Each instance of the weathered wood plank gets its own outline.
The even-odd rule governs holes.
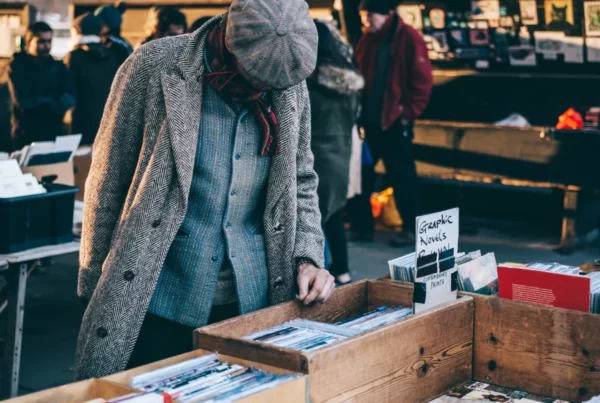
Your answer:
[[[600,394],[600,315],[591,314],[519,302],[492,297],[473,295],[475,302],[474,368],[474,379],[574,402],[584,401]]]
[[[20,397],[10,400],[11,403],[45,403],[50,402],[73,403],[79,403],[98,398],[110,399],[129,394],[135,392],[135,390],[125,386],[116,384],[105,380],[92,379],[58,387]]]
[[[431,400],[456,384],[470,380],[472,372],[473,302],[471,298],[466,298],[410,318],[395,325],[375,330],[316,351],[309,356],[309,373],[311,377],[310,398],[316,402],[408,402],[412,403]]]
[[[400,282],[396,282],[368,281],[368,296],[369,308],[385,305],[392,305],[410,307],[412,306],[414,288],[412,284]]]

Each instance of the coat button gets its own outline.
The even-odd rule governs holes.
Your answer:
[[[104,338],[108,336],[108,332],[106,328],[102,327],[99,327],[96,332],[97,336],[101,338]]]
[[[277,277],[275,281],[274,282],[274,286],[278,288],[282,286],[283,285],[283,281],[282,277]]]
[[[152,227],[155,228],[159,227],[161,224],[161,219],[159,219],[155,220],[152,224]]]
[[[124,279],[127,281],[131,281],[133,280],[135,276],[133,272],[134,271],[129,270],[124,272]]]

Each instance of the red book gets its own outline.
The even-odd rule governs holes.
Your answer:
[[[590,278],[585,276],[570,275],[510,266],[498,266],[499,297],[512,300],[546,305],[585,312],[590,312]]]

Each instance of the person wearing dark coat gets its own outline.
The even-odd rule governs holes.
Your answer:
[[[360,98],[360,91],[365,84],[354,63],[352,50],[345,42],[338,30],[332,23],[316,20],[315,22],[319,36],[319,40],[316,70],[307,82],[310,96],[312,115],[312,133],[311,146],[315,159],[314,167],[319,177],[318,194],[325,235],[330,248],[332,263],[329,271],[336,277],[337,284],[344,284],[351,281],[349,272],[347,242],[342,211],[346,204],[348,190],[353,129],[356,121]]]
[[[123,1],[114,5],[104,5],[97,8],[94,13],[94,14],[102,20],[105,25],[101,34],[104,44],[114,52],[118,60],[122,63],[132,54],[133,50],[132,46],[121,36],[121,28],[123,21],[122,15],[126,10],[126,5]]]
[[[101,19],[91,13],[87,13],[74,20],[73,27],[77,33],[75,40],[76,44],[74,48],[64,59],[75,87],[76,103],[72,113],[72,133],[82,133],[81,145],[92,145],[98,131],[104,110],[105,104],[109,94],[113,80],[120,65],[120,62],[112,51],[103,44],[99,35],[104,25]]]
[[[54,141],[56,137],[64,134],[64,126],[63,121],[65,114],[74,104],[74,99],[72,95],[72,88],[67,71],[63,63],[52,58],[50,54],[53,34],[52,30],[46,23],[36,22],[29,27],[26,36],[26,51],[15,54],[10,63],[8,71],[8,81],[12,107],[12,128],[13,150],[17,150],[30,143],[44,141]]]

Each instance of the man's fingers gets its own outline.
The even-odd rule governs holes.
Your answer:
[[[333,277],[329,275],[326,285],[324,289],[321,293],[316,299],[317,302],[321,303],[325,303],[331,295],[335,288],[335,281]]]
[[[306,297],[303,302],[307,305],[315,301],[318,296],[324,291],[328,281],[328,277],[330,277],[329,273],[325,270],[320,269],[317,273],[318,273],[313,282],[311,286],[310,291]]]
[[[310,270],[300,270],[298,276],[299,298],[302,302],[307,296],[309,291],[309,286],[315,275],[315,273]]]

